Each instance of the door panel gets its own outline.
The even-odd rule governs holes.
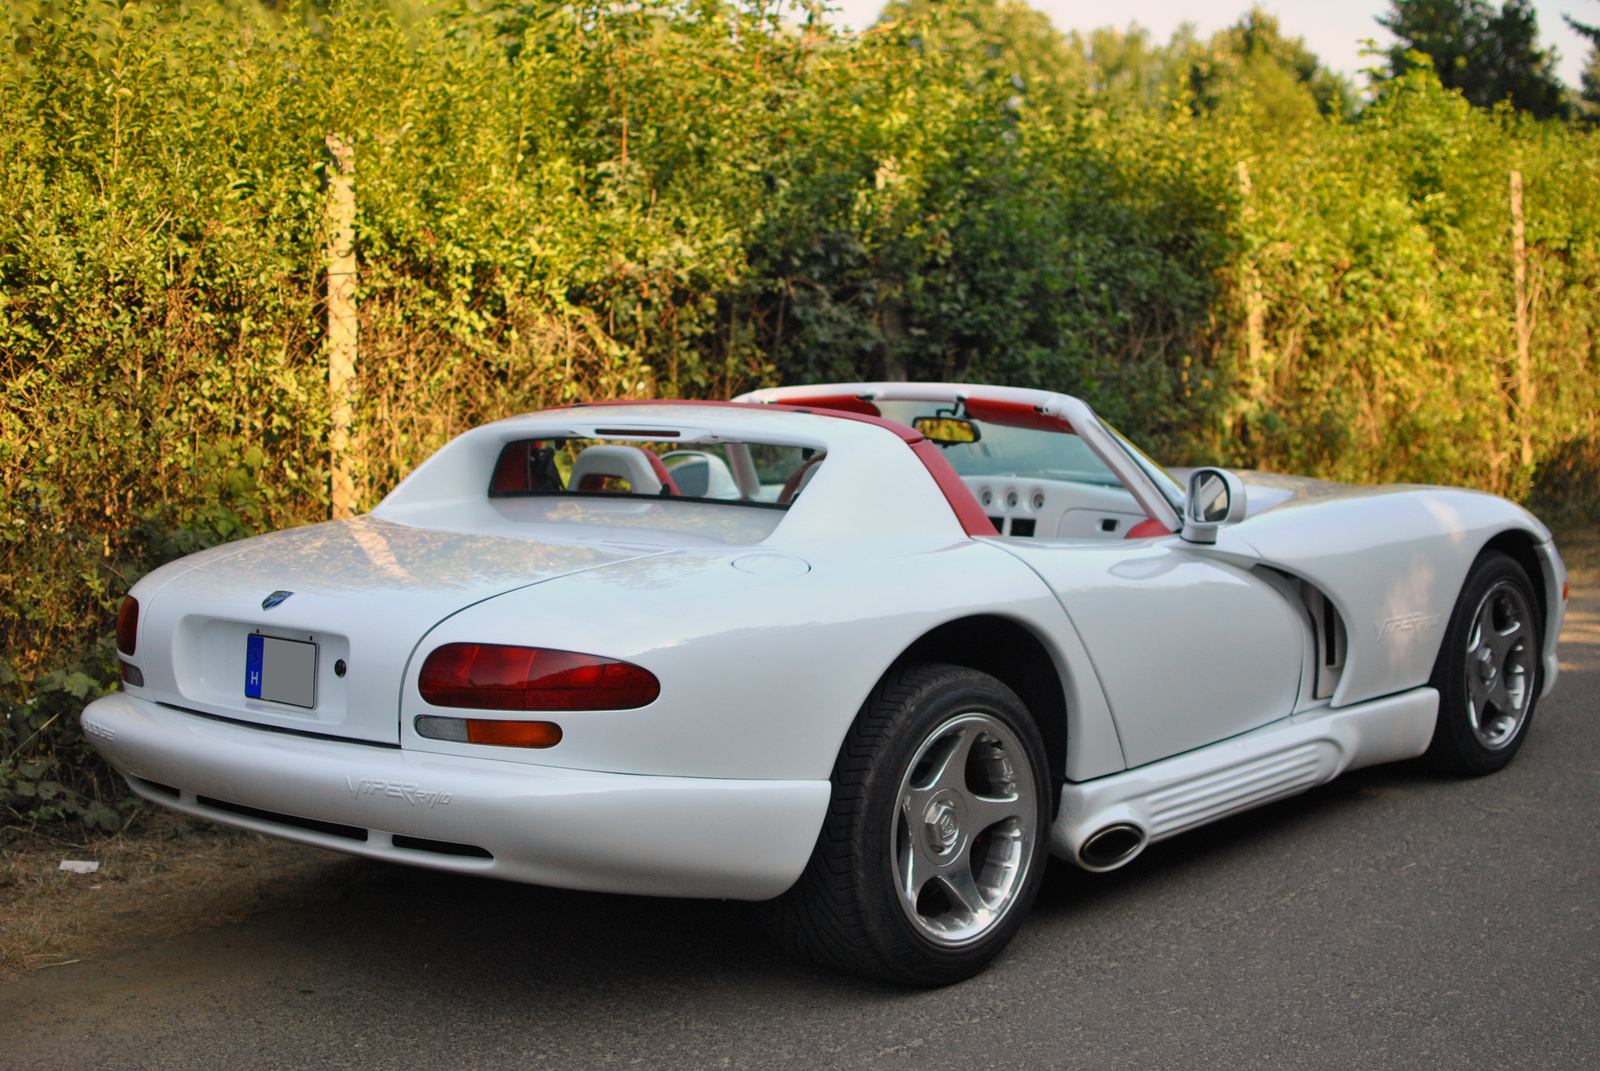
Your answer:
[[[1241,733],[1292,714],[1300,683],[1304,637],[1300,616],[1282,595],[1252,573],[1173,538],[1119,544],[1063,543],[1022,546],[1007,539],[1006,548],[1033,567],[1057,594],[1085,644],[1107,696],[1129,768]]]

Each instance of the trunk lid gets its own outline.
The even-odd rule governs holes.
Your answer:
[[[146,685],[135,693],[171,705],[246,722],[386,744],[398,744],[400,691],[407,663],[420,640],[442,619],[484,599],[572,573],[659,553],[662,548],[603,543],[556,543],[532,539],[438,531],[364,517],[275,533],[207,553],[193,567],[173,573],[151,593],[135,590],[142,603],[137,662]],[[263,641],[250,639],[258,635],[267,642],[268,673],[309,688],[309,706],[268,698],[251,698],[246,678],[252,656],[259,671]],[[270,595],[290,592],[268,607]]]

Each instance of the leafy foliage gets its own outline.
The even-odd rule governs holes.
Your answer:
[[[920,52],[945,53],[978,85],[995,88],[1012,109],[1025,105],[1057,112],[1072,106],[1087,82],[1089,64],[1079,44],[1054,28],[1046,15],[1019,0],[978,0],[953,6],[942,0],[891,0],[880,15],[880,27],[896,26],[912,35],[906,44]]]
[[[1469,102],[1488,109],[1507,100],[1515,108],[1545,119],[1566,114],[1565,95],[1554,71],[1554,51],[1538,48],[1537,16],[1530,0],[1506,0],[1498,11],[1485,0],[1391,0],[1392,12],[1379,21],[1402,41],[1391,53],[1391,65],[1397,75],[1412,66],[1414,53],[1426,57],[1444,86],[1460,90]]]
[[[1461,482],[1546,503],[1594,493],[1600,162],[1594,133],[1473,106],[1426,67],[1390,78],[1357,118],[1351,92],[1258,10],[1206,43],[1184,35],[1160,46],[1136,29],[1063,36],[1016,0],[904,0],[867,34],[842,37],[810,12],[705,0],[561,6],[490,0],[326,6],[19,0],[0,13],[0,367],[0,807],[16,822],[116,823],[123,802],[77,732],[76,710],[116,683],[109,625],[123,591],[152,566],[215,543],[326,516],[329,412],[323,332],[324,137],[337,131],[355,145],[361,318],[355,457],[366,507],[448,438],[473,424],[551,403],[619,395],[720,396],[765,383],[902,376],[1011,382],[1076,392],[1166,460],[1264,466],[1344,479]],[[1507,173],[1525,176],[1535,399],[1514,389],[1514,314]]]
[[[1565,14],[1564,19],[1572,29],[1589,42],[1590,50],[1587,62],[1581,76],[1581,89],[1578,106],[1579,113],[1591,123],[1600,121],[1600,26],[1579,21]]]
[[[1315,114],[1340,118],[1348,118],[1356,111],[1356,94],[1346,79],[1326,69],[1300,38],[1284,38],[1277,18],[1255,6],[1236,24],[1221,31],[1204,47],[1194,43],[1184,50],[1189,66],[1187,81],[1196,103],[1212,112],[1244,99],[1252,100],[1261,119],[1269,126],[1291,126]]]

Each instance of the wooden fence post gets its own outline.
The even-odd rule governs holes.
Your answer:
[[[1531,371],[1530,345],[1531,341],[1531,304],[1527,280],[1527,256],[1524,225],[1522,176],[1519,170],[1513,169],[1509,172],[1515,312],[1515,345],[1516,349],[1515,386],[1515,410],[1520,440],[1520,462],[1525,470],[1531,467],[1534,460],[1531,423],[1536,390]]]
[[[327,209],[328,241],[326,249],[327,296],[328,382],[331,405],[331,423],[329,439],[331,516],[334,520],[353,516],[356,499],[350,445],[356,387],[355,371],[358,337],[356,301],[357,274],[355,231],[354,148],[341,134],[328,134],[325,140],[328,156],[327,181]]]
[[[1241,260],[1241,285],[1246,317],[1246,364],[1245,387],[1249,401],[1253,403],[1260,401],[1265,388],[1264,376],[1265,360],[1264,317],[1265,310],[1259,274],[1253,261]],[[1247,232],[1255,218],[1255,208],[1252,202],[1253,184],[1245,161],[1239,161],[1236,168],[1241,204],[1241,220]]]

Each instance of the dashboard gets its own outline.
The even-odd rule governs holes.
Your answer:
[[[1119,540],[1125,538],[1129,530],[1146,519],[1145,514],[1125,488],[1051,479],[998,476],[965,476],[961,477],[1001,535],[1026,538],[1051,538],[1085,540]]]

